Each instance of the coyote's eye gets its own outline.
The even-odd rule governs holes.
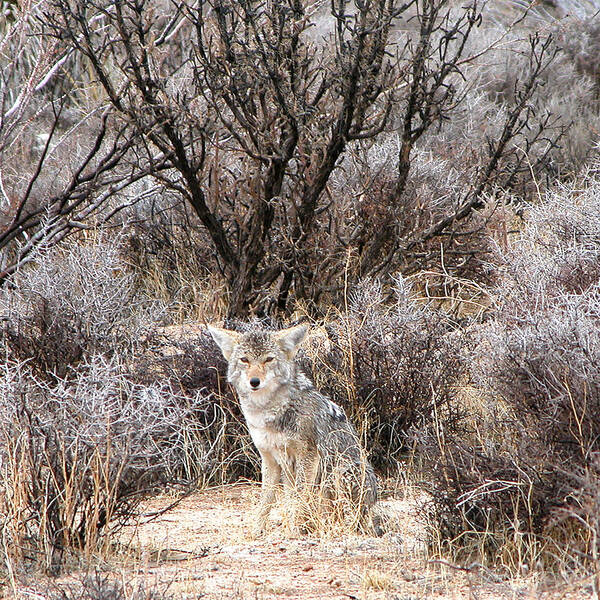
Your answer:
[[[273,356],[267,356],[264,361],[264,363],[267,363],[272,361],[276,358]]]
[[[240,357],[240,362],[244,363],[245,364],[249,364],[249,359],[246,357],[242,357],[241,359]]]

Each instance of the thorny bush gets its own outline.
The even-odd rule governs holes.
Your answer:
[[[511,560],[519,556],[529,564],[542,558],[561,556],[572,568],[590,563],[598,553],[598,517],[591,512],[590,487],[599,485],[597,465],[600,441],[600,182],[592,172],[580,188],[577,184],[550,192],[544,203],[527,211],[524,230],[509,250],[497,252],[495,313],[474,332],[470,358],[473,384],[490,395],[488,402],[495,407],[472,414],[467,425],[472,435],[442,437],[436,429],[416,436],[430,471],[436,527],[446,541],[462,536],[464,547],[469,536],[501,558],[498,553],[501,548],[507,561],[509,540],[518,547]],[[581,534],[562,539],[565,521]]]
[[[137,505],[147,494],[188,478],[183,468],[191,445],[195,456],[204,462],[196,467],[210,469],[210,446],[200,439],[203,429],[196,416],[205,410],[206,395],[183,396],[166,383],[143,385],[132,382],[123,364],[97,356],[82,364],[65,379],[57,379],[52,382],[39,379],[26,364],[6,363],[3,369],[0,402],[0,460],[3,501],[0,505],[0,529],[4,561],[19,561],[28,557],[51,573],[58,573],[72,551],[89,553],[108,548],[111,534],[135,513]]]
[[[0,291],[0,314],[4,347],[9,357],[17,361],[26,361],[42,377],[64,377],[73,365],[96,354],[129,353],[149,331],[151,310],[142,310],[144,303],[136,294],[134,274],[121,262],[118,239],[111,242],[101,241],[87,245],[74,243],[68,247],[39,253],[36,258],[36,264],[17,272]],[[157,310],[153,317],[158,318],[161,313]]]
[[[400,277],[387,295],[381,285],[370,280],[363,281],[350,296],[347,309],[326,326],[327,338],[316,347],[316,355],[312,363],[314,380],[337,402],[347,408],[364,436],[371,460],[377,469],[394,471],[398,460],[409,448],[407,434],[413,428],[431,422],[439,414],[445,414],[449,423],[457,418],[454,401],[456,385],[463,369],[458,349],[460,334],[453,331],[449,321],[418,301],[408,281]]]
[[[52,572],[58,572],[71,551],[93,552],[108,547],[109,535],[134,513],[142,497],[166,485],[194,481],[205,482],[216,469],[218,444],[207,434],[218,414],[211,407],[211,394],[203,388],[188,391],[170,381],[147,375],[143,382],[132,351],[146,348],[151,342],[149,317],[159,317],[161,312],[149,311],[135,294],[134,280],[119,260],[117,245],[100,244],[75,246],[38,255],[38,263],[18,272],[1,292],[4,367],[0,381],[0,467],[1,471],[0,530],[4,560],[14,564],[27,557]],[[142,333],[148,338],[144,345],[139,342]]]

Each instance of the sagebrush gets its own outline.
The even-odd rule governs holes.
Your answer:
[[[543,560],[551,563],[556,560],[573,568],[593,565],[597,555],[597,521],[588,489],[598,484],[596,466],[600,435],[600,254],[599,185],[594,175],[581,190],[576,184],[550,193],[542,205],[528,209],[523,231],[508,250],[497,253],[495,300],[493,315],[473,332],[473,344],[468,352],[472,381],[496,408],[472,413],[462,437],[440,435],[434,430],[419,438],[420,450],[433,473],[444,473],[431,481],[435,518],[441,538],[448,542],[460,536],[465,549],[467,538],[509,566]]]

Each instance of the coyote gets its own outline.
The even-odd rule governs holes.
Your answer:
[[[319,486],[326,498],[333,499],[344,495],[360,512],[361,526],[369,522],[371,508],[377,500],[377,484],[375,475],[360,446],[357,434],[342,408],[317,391],[299,366],[295,359],[298,348],[307,335],[307,328],[301,325],[275,332],[255,330],[243,334],[211,326],[209,330],[228,363],[228,381],[235,387],[253,441],[262,458],[262,487],[256,530],[263,531],[280,482],[304,490]]]

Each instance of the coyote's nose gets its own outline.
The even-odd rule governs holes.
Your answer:
[[[250,385],[253,389],[257,389],[259,387],[260,383],[260,379],[257,377],[252,377],[249,381]]]

